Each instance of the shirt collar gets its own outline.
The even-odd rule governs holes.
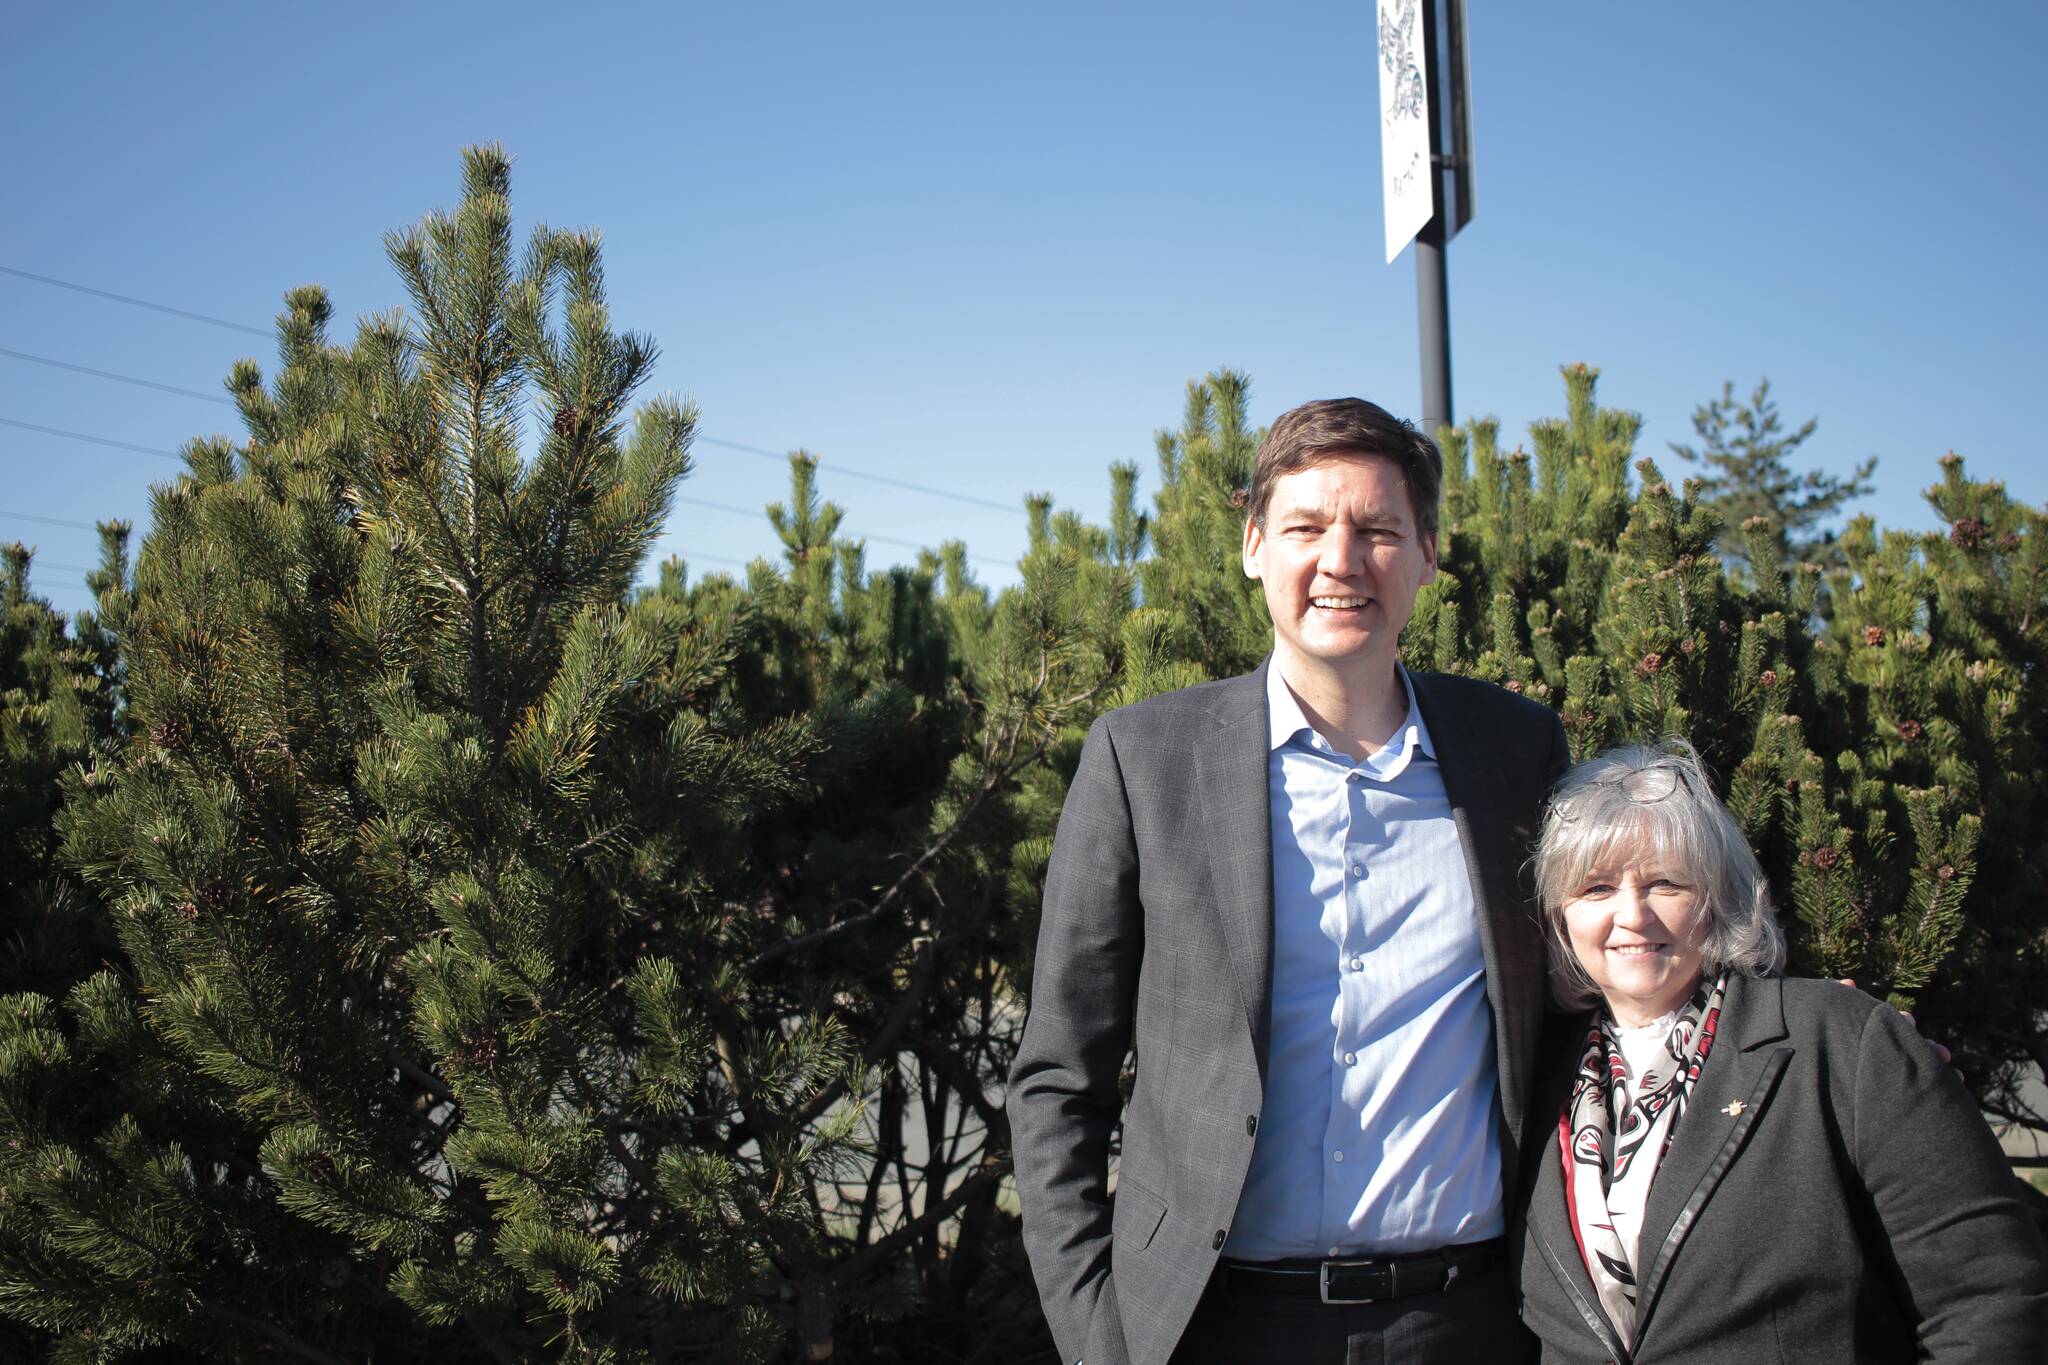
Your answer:
[[[1432,760],[1436,758],[1433,744],[1418,705],[1412,681],[1406,669],[1397,663],[1396,672],[1407,700],[1407,715],[1385,745],[1358,765],[1388,779],[1398,774],[1418,752]],[[1299,736],[1305,736],[1304,743],[1321,752],[1335,753],[1305,716],[1297,699],[1286,684],[1275,661],[1268,660],[1266,684],[1269,724],[1269,752],[1278,750]]]

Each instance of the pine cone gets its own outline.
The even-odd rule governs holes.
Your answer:
[[[178,914],[188,921],[194,921],[198,917],[199,908],[191,899],[180,901],[176,908]]]
[[[1242,511],[1249,507],[1250,493],[1248,489],[1240,487],[1232,490],[1230,496],[1230,504],[1234,509]]]
[[[1900,724],[1898,728],[1901,739],[1908,743],[1916,741],[1922,734],[1923,728],[1920,722],[1913,720],[1906,720]]]
[[[572,437],[580,420],[580,413],[573,404],[566,404],[556,412],[553,422],[553,431],[559,437],[566,440]]]
[[[182,717],[170,716],[153,724],[149,732],[150,743],[159,749],[172,750],[182,748],[189,738],[189,727]]]
[[[1956,870],[1952,865],[1944,863],[1936,869],[1935,874],[1939,881],[1946,882],[1953,880],[1956,875]]]
[[[466,1051],[467,1058],[473,1064],[487,1069],[494,1066],[499,1056],[499,1043],[496,1037],[491,1034],[469,1041]]]
[[[336,1173],[336,1165],[331,1155],[323,1150],[316,1150],[304,1156],[303,1165],[309,1174],[320,1180],[332,1180]]]
[[[1841,853],[1832,846],[1823,846],[1812,853],[1812,863],[1823,870],[1832,869],[1841,862]]]
[[[1643,656],[1636,666],[1634,671],[1640,676],[1651,676],[1657,674],[1662,668],[1664,661],[1663,656],[1656,652],[1650,652]]]
[[[1764,669],[1760,675],[1760,681],[1764,687],[1775,687],[1779,681],[1779,675],[1775,669]]]
[[[1868,646],[1876,647],[1883,644],[1885,637],[1885,631],[1881,626],[1871,625],[1865,627],[1862,634],[1864,643]]]
[[[210,911],[216,911],[228,904],[233,894],[233,889],[224,881],[216,881],[209,884],[199,892],[198,901],[201,908]]]
[[[1981,546],[1987,538],[1990,528],[1984,520],[1974,517],[1964,517],[1956,520],[1952,525],[1950,540],[1957,548],[1971,551]]]

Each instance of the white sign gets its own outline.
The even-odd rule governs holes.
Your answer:
[[[1425,51],[1420,0],[1378,0],[1380,75],[1379,79],[1386,259],[1390,264],[1432,217],[1434,181],[1430,160],[1429,111],[1423,64]]]

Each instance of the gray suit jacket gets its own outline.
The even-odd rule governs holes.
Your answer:
[[[2038,1362],[2048,1358],[2048,1267],[2030,1218],[2015,1196],[2012,1172],[1967,1092],[1896,1010],[1831,981],[1732,979],[1713,1050],[1649,1192],[1640,1245],[1638,1335],[1633,1348],[1618,1340],[1599,1308],[1566,1215],[1556,1122],[1590,1019],[1552,1030],[1536,1118],[1548,1117],[1547,1139],[1530,1143],[1529,1205],[1518,1241],[1524,1320],[1543,1340],[1544,1362],[1705,1363],[1933,1361]]]
[[[1270,1017],[1273,916],[1267,769],[1269,738],[1264,670],[1154,698],[1103,716],[1091,730],[1065,802],[1049,870],[1025,1032],[1011,1075],[1008,1101],[1025,1245],[1061,1358],[1097,1365],[1159,1365],[1170,1356],[1212,1271],[1237,1210],[1263,1102]],[[1493,1018],[1507,1170],[1512,1174],[1545,1005],[1544,949],[1521,877],[1545,792],[1566,761],[1564,734],[1550,709],[1471,679],[1417,674],[1412,681],[1446,781],[1479,911]],[[1124,1132],[1114,1197],[1106,1179],[1112,1136],[1121,1114]],[[1118,1088],[1122,1061],[1135,1048],[1137,1076],[1126,1107]]]

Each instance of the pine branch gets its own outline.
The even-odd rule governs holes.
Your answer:
[[[992,766],[972,797],[938,838],[928,844],[874,904],[856,915],[767,948],[744,964],[744,970],[750,974],[769,964],[834,939],[881,918],[903,894],[912,881],[925,877],[925,869],[955,840],[986,801],[1018,773],[1040,761],[1057,737],[1057,730],[1049,726],[1040,742],[1020,758],[1013,753],[1009,761]],[[1104,690],[1106,681],[1067,698],[1061,705],[1067,708],[1085,703]],[[1013,747],[1024,724],[1021,717],[1006,739]]]
[[[928,1205],[923,1212],[855,1255],[837,1263],[826,1277],[835,1287],[853,1284],[893,1256],[899,1249],[938,1227],[957,1209],[996,1186],[1008,1174],[1007,1167],[991,1161],[942,1198]]]
[[[204,1308],[208,1314],[257,1334],[274,1346],[295,1358],[317,1365],[351,1365],[342,1358],[332,1355],[300,1340],[270,1323],[221,1303],[216,1299],[208,1302]]]

